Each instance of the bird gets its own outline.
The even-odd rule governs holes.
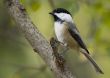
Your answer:
[[[48,14],[52,15],[52,16],[54,20],[54,26],[55,34],[57,38],[57,39],[63,46],[68,47],[77,51],[81,53],[90,61],[94,68],[95,68],[96,72],[99,72],[100,74],[104,74],[103,72],[93,59],[90,55],[88,50],[80,35],[79,31],[76,26],[74,21],[70,12],[63,8],[57,8],[55,9],[51,12]]]

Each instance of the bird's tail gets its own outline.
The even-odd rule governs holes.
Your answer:
[[[98,73],[99,72],[101,74],[105,74],[103,72],[93,59],[91,57],[88,53],[82,52],[86,58],[90,61]]]

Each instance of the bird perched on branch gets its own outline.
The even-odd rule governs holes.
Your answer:
[[[53,17],[54,19],[54,27],[56,36],[59,42],[65,46],[71,48],[71,49],[75,49],[76,51],[80,52],[89,60],[96,70],[98,72],[102,74],[103,74],[103,72],[96,63],[91,57],[89,54],[89,52],[81,37],[79,32],[75,25],[74,20],[73,22],[72,15],[70,14],[71,13],[66,10],[67,9],[60,8],[58,8],[54,10],[50,13]]]

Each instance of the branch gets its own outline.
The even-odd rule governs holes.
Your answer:
[[[68,69],[66,65],[65,66],[65,62],[61,62],[62,59],[59,58],[61,57],[57,55],[56,57],[55,52],[54,54],[53,50],[50,44],[49,43],[39,31],[37,28],[32,22],[27,13],[25,7],[24,9],[23,5],[20,4],[19,0],[5,0],[7,8],[8,8],[10,14],[14,19],[18,25],[17,25],[19,29],[24,35],[25,37],[31,45],[32,47],[35,51],[36,52],[38,53],[45,62],[55,74],[57,77],[58,78],[75,78],[72,74]],[[59,66],[60,65],[62,66]]]

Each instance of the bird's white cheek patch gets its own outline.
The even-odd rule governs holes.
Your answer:
[[[64,13],[55,13],[56,17],[57,16],[62,20],[64,20],[68,22],[74,22],[71,16],[71,15]]]

